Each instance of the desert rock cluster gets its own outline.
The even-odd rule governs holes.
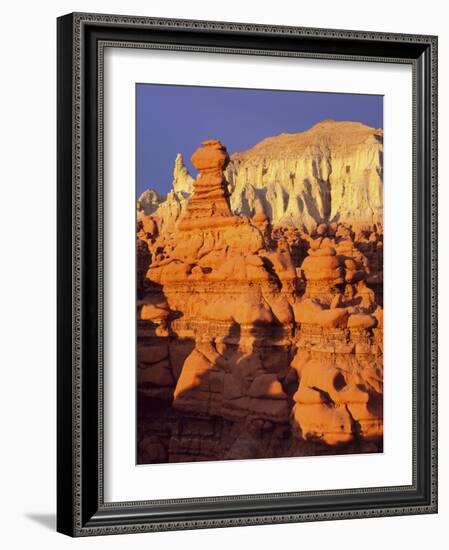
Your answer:
[[[193,181],[180,156],[176,158],[173,190],[164,202],[150,192],[137,203],[137,319],[138,463],[149,463],[293,456],[382,451],[383,342],[382,275],[383,254],[381,169],[377,166],[380,134],[361,128],[346,144],[342,137],[336,150],[330,138],[319,150],[304,144],[301,163],[277,159],[278,170],[297,174],[290,180],[298,199],[294,211],[292,194],[276,212],[260,199],[249,208],[247,177],[253,189],[267,189],[268,173],[253,159],[275,155],[268,139],[248,152],[231,158],[218,140],[205,141],[190,159],[200,174]],[[358,203],[351,191],[361,177],[365,183]],[[271,181],[280,189],[286,182],[272,172]],[[321,209],[315,210],[306,196],[320,203]],[[328,185],[312,183],[313,176]],[[380,186],[375,196],[370,192]]]

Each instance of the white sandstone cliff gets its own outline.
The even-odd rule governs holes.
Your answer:
[[[249,150],[232,155],[227,175],[230,186],[232,209],[237,213],[251,216],[257,211],[257,205],[261,204],[273,224],[302,226],[309,230],[322,221],[341,221],[361,225],[371,225],[382,222],[383,196],[382,162],[383,146],[383,132],[355,122],[338,122],[327,120],[319,123],[307,131],[296,134],[283,134],[265,139]]]

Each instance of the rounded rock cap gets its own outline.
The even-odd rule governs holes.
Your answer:
[[[225,147],[219,140],[207,140],[202,142],[202,146],[197,149],[193,154],[191,158],[192,163],[198,171],[203,172],[203,171],[224,170],[229,161],[229,156]]]

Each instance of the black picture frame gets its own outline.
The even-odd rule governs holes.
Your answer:
[[[58,86],[58,163],[57,167],[58,189],[58,383],[58,402],[57,531],[72,536],[79,536],[353,518],[429,513],[437,513],[437,37],[433,36],[322,29],[95,14],[75,13],[60,17],[57,22],[58,38],[57,76]],[[413,483],[409,486],[217,497],[155,501],[129,502],[105,503],[103,496],[103,462],[102,263],[102,59],[102,45],[112,42],[122,47],[154,45],[168,49],[213,51],[258,55],[289,56],[411,64],[413,72],[413,205],[413,396]]]

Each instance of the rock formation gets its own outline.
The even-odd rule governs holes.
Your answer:
[[[208,140],[192,155],[192,163],[200,172],[184,205],[170,222],[159,214],[163,204],[148,216],[140,204],[137,220],[137,303],[138,463],[148,463],[292,456],[360,452],[376,452],[382,449],[382,391],[383,373],[382,350],[382,226],[335,221],[306,224],[301,222],[276,224],[261,200],[249,217],[235,212],[229,176],[229,157],[224,146],[217,140]],[[358,135],[353,140],[355,149],[365,142]],[[179,181],[174,195],[186,193]],[[233,179],[234,191],[241,180]],[[362,165],[352,169],[363,173]]]
[[[194,180],[188,172],[184,164],[182,154],[176,156],[173,173],[172,189],[165,198],[152,189],[148,189],[141,194],[138,200],[138,207],[145,215],[149,216],[154,214],[157,218],[159,222],[159,226],[161,230],[172,231],[179,218],[184,211],[187,205],[187,201],[192,192],[192,188]]]
[[[355,122],[339,122],[327,120],[317,124],[307,131],[296,134],[283,134],[265,139],[247,151],[234,154],[227,173],[231,189],[231,204],[234,212],[249,215],[253,213],[257,202],[261,203],[273,224],[289,225],[310,230],[322,222],[346,222],[363,227],[382,222],[383,198],[383,132]]]
[[[175,160],[175,164],[173,174],[173,182],[172,184],[174,192],[179,194],[180,192],[184,196],[189,196],[192,192],[192,188],[194,180],[188,171],[184,164],[182,154],[178,154]]]
[[[147,189],[139,197],[137,206],[138,210],[149,216],[155,212],[159,207],[162,202],[164,202],[164,198],[158,193],[152,189]]]
[[[203,141],[203,147],[194,153],[191,160],[200,173],[193,185],[193,194],[189,199],[185,214],[179,224],[179,229],[207,228],[214,224],[219,225],[228,222],[234,223],[237,219],[232,216],[228,198],[229,197],[223,171],[230,160],[226,150],[219,141],[215,140]]]
[[[383,224],[383,131],[355,122],[340,122],[325,120],[306,131],[296,134],[282,134],[264,139],[249,150],[232,154],[226,169],[231,209],[234,214],[251,217],[263,211],[273,226],[293,226],[309,233],[321,223],[346,223],[358,230],[369,229]],[[173,189],[164,200],[154,203],[150,210],[142,203],[146,215],[154,214],[159,218],[161,226],[166,225],[170,231],[181,214],[192,187],[192,179],[183,163],[182,156],[178,155],[175,162]]]

